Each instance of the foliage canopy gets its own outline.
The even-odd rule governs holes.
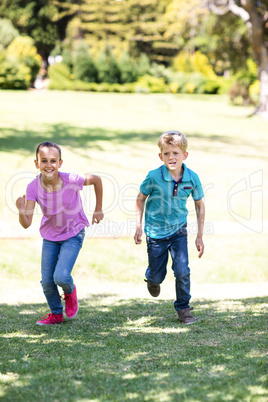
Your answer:
[[[147,54],[151,62],[163,63],[167,66],[171,64],[173,59],[181,50],[193,52],[199,50],[206,55],[216,71],[220,73],[226,68],[236,71],[241,64],[241,56],[244,63],[251,53],[247,28],[244,22],[231,13],[220,17],[211,14],[201,0],[142,0],[115,1],[109,0],[49,0],[45,2],[20,0],[2,0],[0,7],[0,17],[9,19],[21,34],[26,34],[34,39],[36,47],[43,58],[47,59],[57,42],[65,40],[65,44],[83,39],[89,47],[93,58],[97,58],[100,52],[109,45],[116,57],[120,59],[126,51],[133,57],[138,59],[143,54]]]

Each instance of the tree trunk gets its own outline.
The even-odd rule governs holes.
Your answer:
[[[253,0],[244,0],[244,9],[248,12],[251,25],[251,31],[252,47],[256,57],[258,66],[258,76],[260,83],[260,87],[259,106],[256,111],[257,114],[263,114],[268,116],[268,49],[266,46],[264,38],[263,23],[261,16],[258,13],[256,9],[256,2]]]
[[[217,14],[223,14],[229,11],[241,17],[248,25],[251,38],[252,47],[255,54],[258,67],[258,76],[260,83],[259,105],[255,113],[263,115],[268,117],[268,47],[265,41],[264,34],[264,26],[262,16],[257,12],[257,0],[241,0],[241,6],[237,6],[236,0],[206,0],[210,9]]]
[[[259,106],[256,112],[259,114],[263,114],[268,116],[268,54],[267,49],[264,48],[263,52],[262,61],[262,62],[259,69],[260,91],[259,104]]]

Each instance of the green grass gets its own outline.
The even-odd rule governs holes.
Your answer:
[[[266,236],[258,236],[254,234],[234,235],[228,239],[222,235],[216,235],[208,239],[204,258],[198,259],[194,243],[195,239],[193,235],[189,237],[189,254],[191,270],[192,282],[197,284],[210,283],[253,283],[257,286],[268,281],[267,262],[268,258],[267,241]],[[114,281],[125,283],[139,283],[143,280],[145,267],[147,266],[147,253],[144,239],[141,246],[134,245],[134,241],[130,236],[117,239],[89,238],[85,240],[75,267],[75,275],[77,279],[89,281],[91,277],[105,282]],[[22,239],[18,240],[8,239],[0,239],[0,246],[1,274],[2,280],[13,281],[16,288],[23,280],[35,284],[39,282],[40,272],[39,270],[42,244],[41,239]],[[171,270],[166,279],[173,283],[173,276]],[[252,246],[249,254],[248,250],[248,244]],[[14,245],[17,249],[14,254]],[[172,263],[169,259],[169,268]],[[223,243],[225,248],[220,247]],[[217,259],[214,257],[217,252]]]
[[[268,179],[265,173],[268,167],[267,150],[268,141],[267,121],[249,116],[254,109],[230,106],[225,96],[182,96],[165,94],[141,95],[98,94],[63,92],[24,92],[0,91],[0,192],[0,238],[1,279],[0,284],[0,400],[7,401],[204,401],[264,401],[268,400],[267,385],[267,245],[268,206],[264,201],[267,197]],[[35,322],[48,312],[40,286],[40,267],[41,241],[38,230],[41,215],[38,209],[32,227],[26,231],[19,227],[14,200],[24,192],[27,184],[36,173],[33,162],[35,146],[44,139],[59,142],[63,150],[63,171],[94,172],[103,176],[105,223],[96,227],[95,236],[89,230],[73,273],[78,289],[80,309],[76,319],[51,328],[36,327]],[[198,173],[205,189],[206,217],[204,256],[199,261],[194,244],[195,234],[195,216],[193,204],[189,202],[189,249],[192,285],[192,303],[198,322],[186,328],[178,323],[173,307],[174,281],[170,267],[158,299],[150,299],[143,281],[147,260],[145,238],[141,246],[134,246],[133,236],[135,228],[134,204],[139,185],[148,171],[159,165],[157,139],[162,132],[174,128],[184,131],[189,139],[189,157],[186,164]],[[83,198],[89,219],[95,202],[91,189],[86,189]]]
[[[43,304],[21,304],[17,306],[1,305],[1,373],[0,377],[1,385],[0,398],[4,401],[116,401],[123,400],[148,401],[267,401],[267,362],[266,358],[267,342],[265,335],[265,322],[264,307],[267,307],[268,298],[260,298],[226,301],[199,301],[196,313],[200,320],[189,328],[178,324],[172,306],[172,300],[156,302],[147,300],[119,299],[108,294],[89,297],[80,301],[79,318],[51,328],[34,326],[33,322],[48,310]]]
[[[264,244],[255,245],[256,255],[248,261],[244,249],[235,248],[239,243],[239,237],[233,238],[227,253],[223,251],[218,262],[207,257],[197,262],[190,249],[194,314],[199,319],[196,324],[186,327],[178,323],[173,307],[174,283],[170,268],[158,299],[152,299],[147,292],[143,279],[146,262],[145,248],[135,247],[131,238],[109,239],[86,239],[73,273],[78,290],[80,306],[77,318],[54,327],[39,327],[34,323],[48,312],[39,282],[40,278],[39,266],[41,241],[36,239],[1,239],[0,331],[0,401],[119,401],[123,400],[146,401],[267,401],[267,314],[268,296],[250,298],[251,294],[267,294],[266,258],[263,252]],[[254,244],[254,236],[242,235],[241,242]],[[247,281],[244,288],[239,281]],[[221,238],[212,240],[221,243]],[[257,272],[257,262],[260,267]]]
[[[0,190],[6,193],[8,207],[3,196],[0,201],[1,218],[12,224],[17,218],[13,208],[14,198],[23,192],[30,176],[37,174],[33,163],[35,146],[45,139],[57,141],[63,148],[63,171],[75,170],[81,173],[88,172],[97,172],[102,175],[105,187],[105,199],[104,208],[108,220],[120,220],[133,219],[134,201],[139,185],[149,170],[159,166],[157,139],[162,132],[175,127],[185,132],[189,140],[189,156],[186,164],[198,173],[206,190],[207,222],[233,220],[234,216],[242,216],[244,222],[260,218],[259,208],[250,209],[249,184],[250,176],[256,172],[260,172],[258,176],[265,199],[267,195],[268,179],[264,172],[268,168],[267,151],[268,143],[267,122],[257,117],[248,117],[252,109],[229,106],[226,97],[200,96],[183,96],[164,94],[145,95],[137,94],[98,94],[67,92],[8,92],[0,91],[1,108],[0,113],[0,142],[1,156],[0,167],[5,180],[0,182]],[[240,189],[239,184],[245,180],[248,187],[244,192],[236,191],[231,200],[231,214],[228,204],[228,195],[234,187]],[[263,218],[268,220],[268,206],[263,206]],[[22,172],[28,172],[27,178],[22,178]]]

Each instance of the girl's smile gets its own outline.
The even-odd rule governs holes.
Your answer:
[[[44,184],[49,184],[55,186],[58,184],[60,179],[58,171],[61,166],[63,162],[60,158],[59,153],[57,149],[52,147],[41,147],[38,153],[38,158],[35,162],[36,168],[40,170]]]

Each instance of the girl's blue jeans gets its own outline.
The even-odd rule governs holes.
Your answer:
[[[83,229],[75,236],[63,241],[50,241],[43,239],[41,266],[41,284],[51,312],[55,314],[61,314],[63,310],[61,299],[58,289],[58,286],[62,287],[63,291],[68,294],[72,293],[74,286],[73,280],[71,273],[80,250],[82,246],[85,235],[85,229]]]
[[[168,237],[161,239],[155,239],[148,237],[147,238],[148,267],[145,274],[147,280],[154,284],[161,284],[165,278],[167,271],[168,254],[170,253],[172,260],[172,268],[175,278],[176,300],[174,303],[175,310],[179,311],[185,308],[189,307],[189,301],[191,297],[190,292],[190,271],[188,263],[188,252],[187,229],[187,224],[185,224],[174,234]]]

